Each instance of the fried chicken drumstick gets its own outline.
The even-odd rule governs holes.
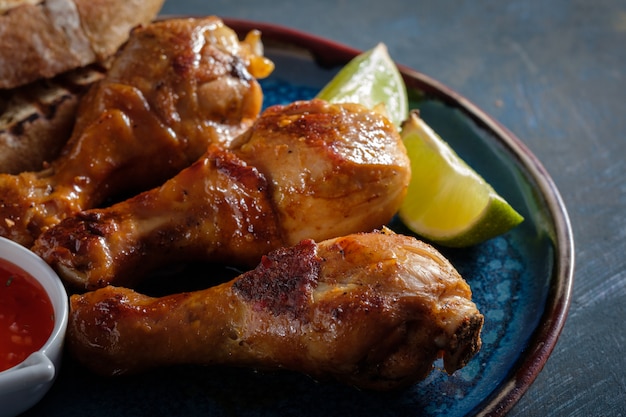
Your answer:
[[[198,161],[159,187],[107,208],[89,210],[66,219],[40,236],[32,249],[49,263],[67,282],[80,289],[95,289],[109,284],[132,287],[150,270],[175,261],[213,261],[252,266],[270,250],[295,244],[305,238],[320,240],[381,227],[393,217],[405,195],[410,176],[410,167],[404,146],[396,128],[383,116],[356,104],[331,105],[319,99],[268,108],[247,132],[237,139],[231,150],[213,146]]]
[[[249,126],[261,110],[262,92],[255,78],[266,76],[273,68],[273,64],[261,56],[259,34],[252,33],[241,43],[234,32],[215,17],[199,19],[175,19],[157,22],[134,30],[128,42],[115,59],[106,77],[93,87],[82,101],[72,135],[60,156],[41,172],[29,172],[16,175],[0,175],[0,235],[27,246],[44,230],[68,215],[97,206],[110,197],[155,187],[193,162],[205,152],[209,143],[219,143],[225,146]]]
[[[405,386],[426,377],[431,371],[435,360],[442,356],[445,369],[449,374],[464,366],[480,348],[483,317],[471,300],[471,289],[447,260],[432,247],[414,238],[385,231],[356,234],[316,243],[307,239],[294,246],[277,250],[264,257],[258,266],[229,282],[204,290],[152,298],[129,289],[111,286],[71,298],[68,344],[75,357],[93,371],[107,376],[139,372],[149,368],[177,364],[215,364],[263,369],[284,369],[302,372],[318,379],[333,378],[364,389],[389,390]]]

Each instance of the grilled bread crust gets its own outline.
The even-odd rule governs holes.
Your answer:
[[[70,135],[73,127],[77,108],[80,99],[92,83],[104,77],[105,70],[102,66],[94,65],[69,71],[51,79],[42,79],[21,87],[9,90],[0,90],[0,172],[14,174],[25,171],[38,171],[45,167],[46,162],[52,161],[58,154]]]
[[[32,0],[0,0],[0,88],[7,89],[26,84],[41,78],[49,78],[69,70],[104,60],[115,52],[128,37],[129,31],[135,26],[147,23],[156,17],[164,0],[41,0],[37,2]]]

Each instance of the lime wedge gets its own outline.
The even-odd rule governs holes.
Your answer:
[[[523,217],[518,213],[478,174],[461,159],[419,116],[416,112],[412,112],[403,126],[402,135],[411,162],[412,176],[407,195],[399,211],[399,217],[407,227],[415,233],[436,243],[453,247],[471,246],[506,232],[523,221]]]
[[[408,115],[408,101],[406,87],[397,67],[390,57],[387,48],[383,43],[379,43],[377,46],[355,57],[338,72],[334,77],[319,93],[317,97],[333,103],[347,102],[358,103],[375,110],[383,112],[398,128]]]

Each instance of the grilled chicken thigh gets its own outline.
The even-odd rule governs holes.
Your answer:
[[[401,204],[410,178],[410,167],[404,146],[396,128],[384,116],[355,104],[331,105],[319,99],[268,108],[247,132],[237,139],[230,150],[214,146],[198,161],[159,187],[107,208],[88,210],[66,219],[40,236],[32,249],[48,262],[67,282],[78,288],[93,289],[109,284],[132,287],[150,271],[168,262],[193,260],[225,262],[250,266],[255,265],[263,254],[281,246],[292,245],[306,238],[318,240],[381,227],[390,220]]]
[[[201,19],[177,19],[163,21],[133,30],[128,42],[115,59],[106,77],[91,88],[81,102],[74,131],[61,155],[42,171],[0,176],[0,234],[24,245],[30,245],[40,232],[57,223],[65,217],[81,210],[97,206],[109,197],[154,187],[192,163],[205,152],[209,143],[219,143],[225,146],[248,127],[261,110],[262,92],[254,77],[266,76],[273,68],[272,64],[260,55],[259,33],[252,33],[241,43],[235,33],[214,16]]]
[[[217,364],[268,369],[285,369],[302,372],[319,379],[333,378],[364,389],[388,390],[405,386],[423,378],[431,372],[435,360],[442,356],[445,369],[449,374],[464,366],[480,348],[483,317],[471,300],[471,289],[447,260],[432,247],[416,239],[386,231],[356,234],[320,242],[305,240],[292,247],[277,250],[264,257],[258,266],[229,282],[204,290],[152,298],[129,289],[111,286],[71,298],[68,345],[78,360],[97,373],[115,375],[138,372],[153,367],[177,364]]]

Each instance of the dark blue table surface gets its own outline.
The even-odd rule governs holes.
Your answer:
[[[468,2],[445,0],[412,1],[389,0],[366,1],[348,0],[276,0],[264,2],[256,0],[167,0],[162,11],[166,14],[214,15],[273,23],[318,35],[360,49],[368,49],[381,41],[386,43],[393,58],[398,62],[433,77],[457,91],[498,120],[520,138],[543,163],[558,186],[569,212],[576,241],[576,275],[569,317],[555,350],[535,382],[508,415],[517,416],[626,416],[626,360],[623,354],[626,343],[626,166],[626,3],[622,0],[479,0]]]

